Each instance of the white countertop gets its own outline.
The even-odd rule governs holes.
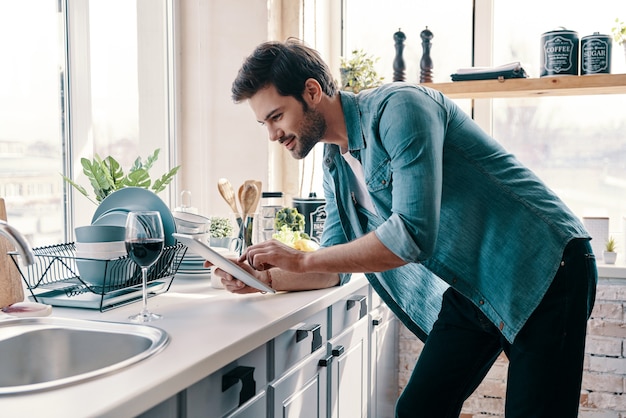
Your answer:
[[[0,410],[4,416],[19,417],[61,417],[65,418],[94,416],[103,417],[127,417],[134,416],[154,406],[301,322],[308,317],[350,294],[367,282],[363,275],[353,275],[352,280],[346,285],[329,289],[291,293],[236,295],[210,287],[210,279],[188,279],[176,278],[168,292],[149,299],[149,306],[152,311],[165,315],[162,319],[150,324],[168,331],[170,342],[163,351],[117,373],[68,387],[36,393],[11,396],[0,396]],[[140,310],[140,303],[133,303],[102,313],[95,310],[53,307],[52,316],[128,323],[128,316]]]

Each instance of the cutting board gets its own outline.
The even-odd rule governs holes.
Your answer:
[[[24,295],[23,282],[19,271],[15,265],[10,255],[7,254],[8,251],[13,251],[14,247],[4,235],[0,235],[0,309],[18,302],[24,301]],[[7,221],[7,214],[4,199],[0,198],[0,219]]]

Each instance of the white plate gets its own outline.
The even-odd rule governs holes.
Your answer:
[[[204,243],[193,238],[192,236],[178,233],[174,233],[173,236],[181,242],[186,245],[196,253],[202,256],[214,265],[223,270],[244,283],[259,290],[270,293],[275,293],[275,290],[269,287],[264,283],[260,281],[236,264],[232,262]]]
[[[125,187],[114,192],[109,195],[101,202],[92,218],[92,224],[109,224],[118,225],[123,220],[125,227],[125,220],[128,212],[132,211],[151,210],[159,211],[163,224],[166,246],[171,246],[176,244],[176,240],[172,235],[176,230],[176,226],[174,218],[171,212],[165,203],[156,194],[149,190],[137,187]]]

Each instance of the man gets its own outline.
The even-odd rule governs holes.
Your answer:
[[[576,417],[582,376],[586,323],[594,303],[597,274],[588,234],[572,211],[534,175],[481,129],[451,101],[435,90],[404,83],[393,83],[357,94],[337,90],[329,69],[316,51],[295,40],[262,43],[244,62],[232,87],[234,102],[248,102],[258,122],[266,126],[270,140],[280,142],[296,159],[304,158],[318,142],[324,142],[324,186],[327,216],[320,250],[309,253],[299,252],[273,240],[250,247],[239,260],[249,271],[278,290],[294,290],[327,287],[348,281],[351,272],[364,272],[373,287],[404,324],[426,343],[414,371],[396,406],[397,417],[459,417],[463,402],[476,388],[502,350],[510,360],[506,404],[506,417]],[[222,272],[227,289],[240,293],[255,291]]]

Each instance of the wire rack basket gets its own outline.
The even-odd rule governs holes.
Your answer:
[[[142,289],[141,269],[127,256],[111,260],[97,260],[77,257],[74,242],[34,248],[35,263],[26,267],[18,263],[18,253],[9,252],[29,290],[34,301],[51,305],[97,309],[104,311],[136,301],[141,299]],[[148,269],[148,291],[150,296],[166,292],[169,288],[187,249],[186,245],[180,244],[165,247],[158,261]],[[97,282],[91,283],[80,277],[78,265],[82,261],[99,262],[103,275]]]

